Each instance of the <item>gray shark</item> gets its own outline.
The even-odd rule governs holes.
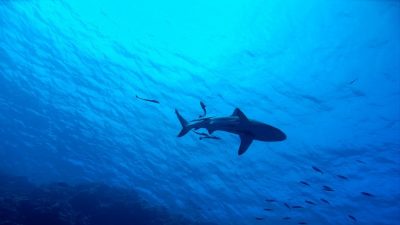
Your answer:
[[[240,136],[241,142],[238,152],[238,155],[242,155],[249,147],[253,140],[263,141],[267,142],[271,142],[282,141],[286,139],[286,135],[279,129],[264,123],[257,121],[249,119],[246,116],[239,108],[236,108],[231,116],[223,117],[211,117],[196,119],[189,122],[183,118],[177,110],[174,110],[182,126],[182,129],[178,135],[178,137],[182,137],[186,134],[192,129],[196,130],[202,128],[207,129],[208,133],[211,134],[215,131],[219,130],[236,134]]]

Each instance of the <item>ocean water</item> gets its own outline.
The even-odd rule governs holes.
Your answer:
[[[0,224],[72,225],[133,224],[215,224],[232,225],[273,224],[374,224],[391,225],[400,224],[400,2],[379,0],[291,1],[266,0],[208,1],[131,1],[1,0],[0,9]],[[176,108],[186,120],[198,119],[203,112],[199,101],[206,105],[207,116],[230,116],[237,107],[249,118],[277,127],[287,135],[287,139],[279,142],[254,141],[243,155],[238,155],[239,135],[218,131],[211,134],[221,139],[201,139],[193,132],[177,138],[181,126],[175,114]],[[150,103],[135,96],[158,101]]]

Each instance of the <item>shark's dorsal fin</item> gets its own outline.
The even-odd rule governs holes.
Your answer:
[[[249,120],[243,112],[238,108],[236,108],[233,113],[232,116],[237,116],[241,119],[239,120],[245,121],[249,121]]]
[[[252,142],[253,141],[253,137],[249,135],[242,135],[244,134],[240,135],[241,142],[240,145],[238,152],[238,155],[242,155],[248,148]]]

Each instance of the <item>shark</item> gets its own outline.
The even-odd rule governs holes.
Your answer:
[[[262,122],[250,119],[237,107],[230,116],[220,117],[211,117],[201,118],[190,121],[188,121],[184,118],[182,116],[176,108],[175,112],[180,123],[182,128],[177,136],[181,137],[188,133],[191,129],[196,130],[203,128],[207,130],[210,135],[216,131],[223,131],[239,135],[240,139],[240,145],[238,151],[238,155],[241,155],[246,152],[251,144],[254,140],[268,142],[275,142],[287,140],[287,136],[284,132],[277,128]]]

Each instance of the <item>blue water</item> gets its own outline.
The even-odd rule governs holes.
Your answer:
[[[92,182],[135,191],[150,207],[163,208],[169,213],[195,222],[234,225],[261,224],[378,224],[400,224],[400,1],[356,0],[316,1],[156,1],[89,1],[2,0],[0,4],[0,172],[9,176],[23,176],[35,185],[45,185],[57,182],[74,185]],[[196,134],[190,133],[180,139],[176,137],[181,127],[174,112],[176,107],[187,120],[197,118],[202,112],[199,101],[205,102],[209,116],[229,116],[237,106],[249,117],[277,127],[285,132],[288,138],[282,142],[254,142],[245,154],[238,156],[239,136],[228,133],[214,132],[221,140],[200,140]],[[160,104],[139,100],[136,96],[158,100]],[[285,203],[290,206],[301,205],[302,209],[288,208]],[[146,221],[132,221],[132,224],[146,224]],[[334,191],[323,190],[324,185],[331,187]],[[321,173],[311,167],[320,168]]]

